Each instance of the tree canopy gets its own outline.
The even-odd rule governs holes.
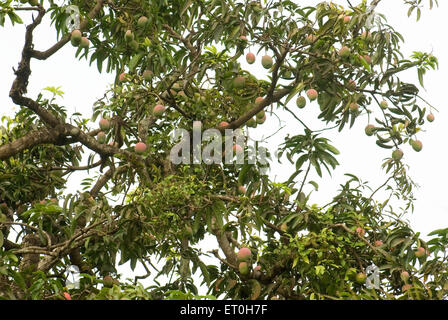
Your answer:
[[[24,15],[34,15],[20,41],[24,43],[9,94],[12,103],[20,107],[13,117],[3,117],[0,142],[0,298],[5,299],[339,299],[446,299],[448,294],[447,251],[447,229],[435,230],[425,242],[390,204],[391,199],[403,200],[405,212],[413,211],[413,182],[403,161],[403,145],[408,144],[418,153],[423,147],[416,134],[433,119],[436,110],[419,92],[426,71],[437,68],[438,61],[431,53],[417,52],[406,58],[399,49],[404,39],[376,9],[381,0],[348,1],[345,6],[326,1],[308,7],[297,1],[186,0],[170,1],[114,0],[78,1],[6,1],[0,2],[0,26],[21,24]],[[63,94],[59,87],[49,87],[34,98],[26,94],[34,60],[44,60],[48,64],[63,46],[74,46],[72,59],[84,60],[101,73],[114,73],[115,82],[94,105],[90,115],[70,111],[63,103]],[[318,184],[310,178],[311,172],[328,177],[339,164],[337,147],[324,135],[331,131],[350,130],[356,122],[369,119],[364,133],[376,141],[372,148],[390,149],[390,156],[382,163],[385,173],[384,184],[375,190],[350,173],[329,204],[311,204],[310,193],[317,192]],[[249,130],[259,130],[280,110],[286,110],[299,128],[288,135],[275,154],[255,144],[233,142],[233,137],[215,141],[215,148],[230,144],[230,154],[212,150],[209,158],[199,153],[199,160],[184,152],[198,150],[193,137],[199,131],[220,134],[237,131],[244,138]],[[36,29],[47,15],[59,40],[43,52],[33,38]],[[295,169],[287,180],[278,184],[268,176],[271,161],[276,156],[294,164]],[[141,264],[148,274],[130,279],[118,278],[117,265],[129,262],[132,270]],[[308,125],[307,108],[318,108],[326,130],[313,131]],[[424,6],[432,8],[438,1],[403,0],[418,20]],[[67,286],[66,271],[74,266],[81,273],[79,286]],[[244,62],[260,64],[264,74],[254,74],[244,69]],[[77,191],[68,188],[69,181],[80,174],[86,175]],[[415,83],[404,82],[400,76],[407,70],[415,70]],[[183,162],[172,161],[181,145]],[[214,242],[214,250],[203,250],[204,241]],[[204,151],[209,142],[204,139],[198,141]],[[141,279],[150,279],[152,285],[144,286]],[[389,196],[378,197],[380,189]],[[183,138],[175,133],[183,128]]]

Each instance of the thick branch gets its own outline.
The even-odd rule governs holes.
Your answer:
[[[121,166],[115,169],[114,170],[110,169],[96,182],[95,186],[91,189],[90,193],[92,197],[97,197],[100,191],[112,177],[114,172],[120,173],[125,171],[127,168],[127,166]]]
[[[196,57],[199,53],[196,48],[192,45],[189,39],[183,37],[174,30],[173,28],[166,24],[163,25],[163,26],[171,35],[173,37],[176,39],[180,40],[191,53],[192,57],[192,58]]]
[[[215,227],[212,231],[216,238],[218,243],[226,258],[229,265],[236,269],[238,268],[237,257],[227,237],[225,232],[216,228]]]
[[[38,228],[25,223],[17,222],[13,222],[3,221],[5,222],[0,222],[0,225],[4,224],[5,225],[19,225],[33,230],[37,232],[41,231],[45,236],[47,239],[47,247],[51,247],[52,244],[50,235],[45,231]]]
[[[84,133],[77,127],[67,124],[61,125],[57,119],[56,121],[54,128],[44,128],[30,132],[26,135],[10,143],[0,147],[0,160],[4,160],[36,145],[48,143],[52,143],[60,145],[62,144],[66,144],[78,141],[92,150],[102,155],[109,156],[114,154],[118,149],[108,145],[100,144],[98,141],[88,134]],[[129,157],[129,152],[123,150],[120,152],[127,154]],[[69,140],[65,137],[72,137],[73,139]],[[47,111],[39,106],[45,113]],[[26,98],[34,103],[31,99]]]
[[[25,43],[22,52],[22,58],[19,64],[18,70],[16,72],[15,70],[16,78],[13,83],[12,88],[10,92],[10,97],[16,96],[20,96],[27,92],[28,79],[31,73],[30,64],[31,55],[30,53],[32,49],[33,43],[33,32],[36,27],[41,23],[42,19],[45,14],[45,10],[39,6],[38,9],[39,13],[35,20],[31,24],[26,27],[25,39]]]
[[[20,245],[17,244],[7,239],[5,239],[3,246],[6,251],[14,249],[16,249],[20,248]]]
[[[44,123],[52,127],[54,127],[62,123],[56,116],[44,108],[37,102],[27,97],[24,97],[20,92],[19,87],[15,87],[15,82],[10,92],[10,96],[15,104],[20,106],[24,106],[36,113]]]
[[[0,160],[4,160],[9,158],[21,152],[39,144],[53,143],[57,142],[58,134],[54,129],[43,128],[39,130],[34,130],[30,132],[26,135],[20,138],[15,140],[8,144],[0,146]]]

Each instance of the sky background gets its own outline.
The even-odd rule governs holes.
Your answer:
[[[405,42],[401,48],[406,58],[414,51],[432,52],[439,60],[439,70],[428,72],[425,81],[426,89],[422,89],[421,95],[438,109],[433,123],[425,125],[423,132],[418,133],[418,139],[423,142],[423,150],[418,154],[408,145],[403,145],[404,156],[403,161],[410,166],[409,174],[421,188],[414,190],[415,200],[415,212],[405,216],[415,231],[421,232],[423,239],[432,230],[448,227],[448,203],[444,201],[447,193],[448,172],[445,167],[447,162],[446,139],[447,135],[445,125],[448,121],[448,114],[445,107],[446,101],[446,80],[448,73],[448,43],[443,31],[448,29],[448,1],[439,1],[439,7],[432,10],[423,10],[420,21],[416,22],[415,15],[407,18],[407,9],[402,0],[383,0],[376,10],[386,15],[389,23],[404,36]],[[80,112],[87,117],[91,116],[93,103],[102,96],[115,78],[114,74],[99,74],[94,63],[91,68],[86,60],[79,61],[75,57],[75,48],[68,44],[47,61],[31,61],[32,72],[28,89],[28,96],[35,98],[42,88],[49,86],[60,86],[65,93],[64,99],[57,102],[64,105],[72,112]],[[362,117],[350,131],[346,129],[342,132],[333,131],[324,133],[341,152],[337,159],[341,165],[333,172],[331,177],[324,171],[323,178],[313,177],[320,185],[319,192],[312,195],[311,202],[323,205],[332,199],[341,183],[346,181],[345,173],[355,174],[364,181],[369,181],[370,186],[374,189],[383,183],[386,177],[381,168],[381,164],[385,158],[390,156],[391,150],[377,148],[374,137],[367,137],[364,133],[364,128],[367,124],[367,117]],[[24,25],[11,26],[7,21],[4,27],[0,27],[0,38],[3,44],[0,56],[0,115],[11,115],[18,110],[12,103],[8,96],[14,77],[12,68],[17,66],[24,41]],[[285,128],[269,141],[271,152],[276,150],[272,147],[280,144],[287,133],[293,134],[303,133],[303,127],[299,124],[286,112],[276,111]],[[293,98],[288,107],[293,110],[313,129],[324,128],[325,124],[317,119],[319,108],[317,103],[309,104],[303,109],[296,109]],[[36,29],[34,42],[36,50],[45,50],[56,42],[56,34],[49,26],[49,18]],[[265,124],[250,132],[251,136],[259,138],[270,135],[278,129],[279,125],[277,118],[268,114],[268,119]],[[292,168],[286,161],[281,165],[273,163],[271,175],[277,182],[284,181],[292,172]],[[249,65],[241,58],[242,67],[254,73],[260,78],[266,78],[267,72],[260,66],[260,59],[253,65]],[[403,80],[417,84],[417,73],[413,71],[402,75]],[[81,174],[70,181],[69,189],[76,190],[79,186]],[[29,24],[31,14],[20,12],[21,18]],[[302,1],[300,3],[312,5],[319,1]],[[346,0],[332,1],[346,6]],[[208,243],[213,248],[216,243]],[[429,1],[424,1],[425,8]],[[250,51],[257,52],[255,47]]]

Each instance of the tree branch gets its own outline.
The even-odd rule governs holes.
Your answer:
[[[280,100],[285,96],[290,93],[292,89],[281,89],[275,92],[274,91],[277,85],[279,77],[278,71],[289,51],[288,49],[284,49],[282,54],[276,62],[273,70],[273,74],[272,81],[270,87],[266,96],[261,103],[257,106],[248,111],[240,117],[232,122],[227,126],[222,128],[222,130],[229,129],[235,129],[240,127],[255,115],[269,105]]]
[[[8,144],[0,146],[0,160],[4,160],[9,158],[23,151],[39,144],[56,143],[59,133],[53,129],[43,128],[42,129],[30,131],[29,133],[22,137],[15,140]]]
[[[126,166],[121,166],[113,170],[111,169],[110,169],[99,179],[91,190],[90,193],[92,197],[97,197],[100,191],[112,177],[114,172],[121,173],[125,171],[128,167]]]

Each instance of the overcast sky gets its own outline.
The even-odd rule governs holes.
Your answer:
[[[440,1],[440,6],[431,11],[424,10],[420,21],[416,23],[415,16],[407,18],[407,9],[402,0],[388,0],[382,2],[376,11],[386,14],[389,23],[407,40],[401,49],[406,57],[414,51],[432,52],[439,59],[440,69],[427,74],[425,81],[426,90],[422,89],[421,95],[433,104],[441,112],[435,114],[436,121],[425,126],[426,131],[418,134],[418,139],[423,142],[423,150],[419,153],[413,151],[409,145],[403,146],[404,162],[410,166],[410,176],[421,186],[416,192],[415,212],[406,216],[415,231],[421,232],[423,236],[435,229],[448,227],[448,203],[444,202],[448,191],[445,183],[448,179],[448,172],[445,168],[447,161],[446,141],[447,135],[443,124],[448,122],[448,115],[446,111],[446,80],[448,72],[448,45],[444,31],[448,30],[448,1]],[[90,117],[94,101],[103,96],[106,89],[114,80],[115,75],[98,73],[95,63],[91,68],[85,60],[79,61],[74,57],[75,49],[69,44],[47,61],[32,61],[28,96],[34,98],[41,89],[48,86],[61,86],[65,94],[64,99],[58,101],[72,111],[78,111]],[[319,193],[313,195],[312,201],[321,205],[328,202],[334,196],[339,184],[346,181],[343,173],[353,173],[375,188],[384,182],[385,174],[381,169],[383,159],[390,156],[391,151],[377,147],[374,138],[365,136],[364,131],[367,121],[366,117],[358,120],[356,125],[350,130],[325,134],[342,153],[336,158],[341,164],[331,178],[325,171],[322,179],[315,177],[320,186]],[[14,77],[12,68],[17,66],[24,40],[24,25],[12,26],[8,21],[4,28],[0,27],[0,38],[3,44],[0,53],[0,114],[11,114],[15,109],[8,95]],[[35,49],[42,50],[49,48],[56,40],[56,34],[48,25],[48,18],[35,31]],[[270,147],[281,142],[286,133],[303,133],[303,128],[287,113],[277,112],[286,127],[274,138],[269,142]],[[325,127],[324,123],[317,120],[319,106],[315,103],[297,112],[312,129]],[[277,130],[279,124],[277,118],[268,116],[268,121],[251,135],[259,137],[267,136]],[[288,177],[292,168],[285,163],[273,166],[271,174],[279,182]],[[251,66],[242,61],[242,66],[262,77],[266,77],[266,71],[261,68],[259,61]],[[417,84],[417,73],[406,73],[405,80],[411,81]],[[29,23],[30,13],[20,12],[25,22]],[[71,188],[78,188],[79,179],[70,183]],[[301,1],[312,5],[318,1]],[[292,101],[289,108],[297,110]],[[346,4],[345,0],[332,2]],[[426,7],[428,1],[424,1]]]

